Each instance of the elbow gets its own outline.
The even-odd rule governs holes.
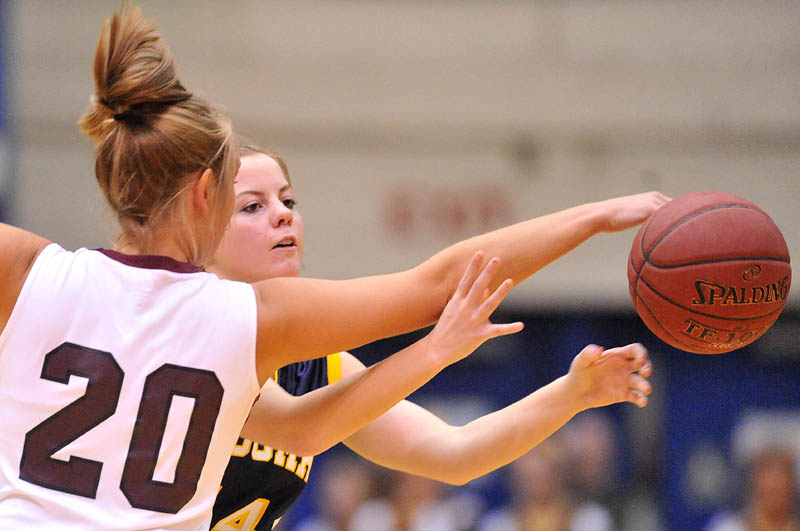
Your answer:
[[[416,472],[412,470],[403,470],[405,471],[426,477],[429,479],[444,483],[453,486],[463,486],[480,476],[480,474],[475,474],[468,470],[464,470],[457,466],[439,468],[435,470],[417,470]]]
[[[310,437],[308,432],[302,431],[296,433],[285,430],[283,432],[277,433],[273,430],[260,429],[260,426],[247,426],[241,431],[240,436],[260,444],[266,445],[279,450],[299,456],[306,457],[315,456],[332,447],[319,437]]]
[[[309,457],[318,455],[328,450],[337,444],[342,440],[339,434],[324,427],[318,427],[312,434],[305,430],[296,437],[294,437],[291,446],[288,450],[297,455],[305,456]]]
[[[329,449],[331,445],[326,445],[312,441],[298,441],[298,444],[291,444],[283,451],[287,451],[295,455],[305,457],[312,457],[320,454]]]
[[[453,295],[462,271],[442,259],[438,255],[413,269],[412,273],[415,277],[414,285],[422,288],[423,301],[418,308],[427,308],[426,319],[427,324],[433,324],[437,321],[448,302]]]
[[[275,445],[276,449],[302,457],[312,457],[321,454],[333,445],[327,444],[326,446],[325,441],[310,439],[308,437],[308,433],[302,433],[297,437],[293,437],[285,440],[279,445]]]
[[[460,487],[465,485],[475,479],[477,476],[462,474],[454,473],[456,474],[449,474],[445,477],[440,478],[439,480],[450,485]]]
[[[327,435],[327,431],[323,429],[311,431],[304,429],[293,435],[290,439],[286,441],[285,447],[280,449],[287,451],[299,456],[310,457],[318,455],[329,449],[338,442],[331,439],[331,436]]]

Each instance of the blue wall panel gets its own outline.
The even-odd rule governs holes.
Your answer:
[[[9,92],[8,87],[8,77],[6,71],[6,56],[8,48],[7,36],[9,36],[7,12],[9,6],[7,0],[0,0],[0,221],[8,221],[9,212],[12,170],[9,145],[9,127],[10,121],[8,99]]]

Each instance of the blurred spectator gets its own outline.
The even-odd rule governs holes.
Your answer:
[[[449,500],[449,488],[445,484],[417,476],[380,468],[349,453],[336,453],[327,459],[319,477],[316,514],[307,517],[291,528],[295,531],[467,531],[474,523],[483,507],[482,499],[472,500],[467,504],[471,510],[464,510],[464,494]]]
[[[798,507],[798,487],[795,457],[789,449],[765,449],[753,458],[748,468],[744,493],[745,499],[743,508],[736,512],[722,512],[714,516],[706,527],[706,531],[800,531],[800,507]]]
[[[509,486],[511,493],[511,502],[508,507],[490,512],[481,522],[478,531],[609,531],[615,528],[610,513],[601,504],[577,502],[570,493],[566,481],[567,472],[566,445],[562,433],[556,433],[524,456],[509,465]]]
[[[349,531],[459,531],[458,519],[453,506],[446,497],[447,488],[444,484],[425,478],[404,473],[386,470],[385,475],[387,490],[385,497],[376,497],[367,501],[358,508],[352,518]]]
[[[562,428],[562,437],[565,443],[566,452],[565,459],[568,485],[577,500],[586,503],[592,502],[615,508],[619,505],[619,490],[617,486],[616,468],[617,452],[614,426],[606,413],[601,411],[584,411]]]
[[[329,456],[325,462],[318,479],[317,514],[300,521],[295,531],[345,531],[350,529],[350,522],[353,515],[363,502],[374,495],[375,481],[371,466],[365,461],[350,454],[338,453]]]

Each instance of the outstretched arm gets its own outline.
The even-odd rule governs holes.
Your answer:
[[[670,199],[659,192],[649,192],[580,205],[525,221],[468,239],[448,247],[419,266],[422,271],[421,278],[432,277],[434,282],[451,290],[455,285],[463,265],[476,250],[483,250],[489,256],[499,256],[504,263],[498,274],[500,279],[509,278],[517,284],[598,233],[622,231],[639,225]]]
[[[371,367],[351,374],[342,380],[299,397],[290,396],[273,383],[266,384],[242,431],[242,436],[299,455],[315,455],[338,443],[379,416],[430,379],[444,367],[466,356],[488,339],[522,330],[522,323],[493,324],[487,319],[511,289],[511,280],[504,281],[491,295],[485,295],[494,274],[500,266],[499,259],[491,259],[481,272],[483,259],[480,253],[476,253],[463,275],[460,283],[433,330],[418,342]]]
[[[383,466],[453,484],[461,485],[509,463],[526,453],[556,431],[581,410],[627,400],[643,408],[651,389],[646,379],[652,370],[645,350],[640,344],[605,351],[594,345],[587,346],[573,361],[568,373],[517,402],[462,426],[452,426],[425,409],[408,401],[403,401],[375,421],[346,440],[345,444],[367,459]],[[351,356],[344,356],[342,364],[343,375],[363,369],[363,365]]]
[[[258,336],[259,372],[262,383],[279,367],[298,361],[320,357],[331,352],[351,349],[381,338],[393,336],[427,326],[436,320],[457,286],[461,274],[472,255],[479,250],[503,260],[491,290],[505,277],[518,283],[597,233],[623,230],[640,224],[669,199],[660,193],[650,192],[578,206],[513,225],[466,240],[447,248],[413,269],[399,273],[342,281],[328,281],[298,278],[269,279],[254,285],[259,305],[259,332]]]
[[[0,333],[4,329],[30,270],[36,258],[42,250],[50,242],[34,234],[0,222]]]

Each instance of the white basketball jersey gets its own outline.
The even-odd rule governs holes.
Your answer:
[[[208,529],[214,499],[238,435],[259,390],[255,369],[256,303],[251,285],[228,281],[165,257],[134,257],[108,251],[79,250],[71,253],[52,243],[37,257],[0,339],[0,529],[58,530]]]

